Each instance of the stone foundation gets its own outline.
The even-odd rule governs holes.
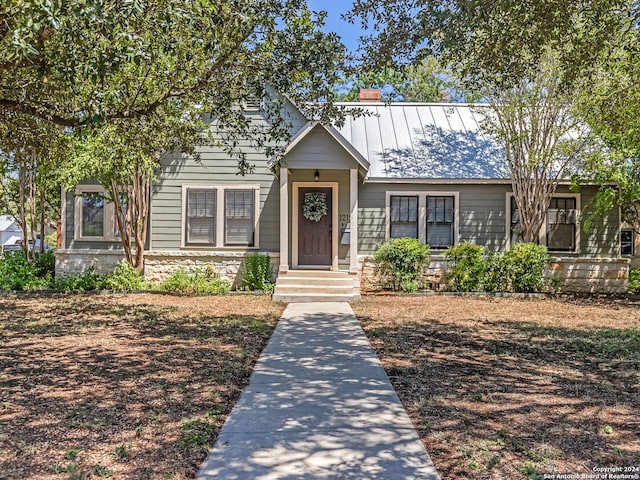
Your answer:
[[[219,274],[221,279],[229,282],[235,290],[241,285],[241,268],[244,257],[252,253],[242,252],[183,251],[150,251],[145,254],[145,279],[154,282],[160,282],[164,280],[177,270],[181,268],[187,270],[212,266]],[[271,256],[272,271],[277,273],[279,262],[279,254],[272,253],[255,252]]]
[[[628,289],[629,267],[629,259],[623,258],[554,258],[549,266],[548,277],[552,280],[557,277],[559,284],[558,291],[567,292],[610,293],[626,293]]]
[[[111,272],[119,261],[124,260],[124,253],[116,250],[112,251],[104,250],[57,250],[55,253],[55,273],[56,277],[66,274],[83,272],[90,267],[94,268],[96,272],[102,274]]]
[[[579,258],[564,257],[560,258],[553,258],[546,276],[549,280],[554,291],[563,292],[588,293],[626,293],[628,289],[629,259],[623,258]],[[423,285],[434,290],[442,290],[444,286],[444,274],[447,268],[447,261],[443,256],[433,255],[428,269],[422,279]],[[359,258],[361,269],[361,290],[366,291],[377,290],[381,288],[376,275],[372,256],[364,256]]]

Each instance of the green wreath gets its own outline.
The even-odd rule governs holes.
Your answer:
[[[305,193],[303,208],[303,214],[306,219],[311,221],[318,222],[328,213],[326,194],[317,192]]]

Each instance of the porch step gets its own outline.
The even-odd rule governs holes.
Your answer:
[[[360,300],[359,275],[343,272],[316,270],[294,270],[279,274],[272,299],[276,302],[292,303],[297,302],[305,303],[310,302],[356,302]]]

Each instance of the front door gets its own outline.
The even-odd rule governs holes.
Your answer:
[[[300,266],[331,267],[332,263],[332,187],[299,187],[298,216],[299,227],[298,232],[298,262]]]

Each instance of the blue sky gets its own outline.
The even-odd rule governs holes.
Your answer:
[[[343,42],[351,52],[357,49],[359,36],[363,33],[359,24],[352,25],[340,18],[341,14],[347,12],[351,6],[351,2],[347,0],[308,0],[307,3],[310,9],[314,11],[319,11],[323,10],[328,12],[326,20],[325,31],[334,31],[341,37]]]

